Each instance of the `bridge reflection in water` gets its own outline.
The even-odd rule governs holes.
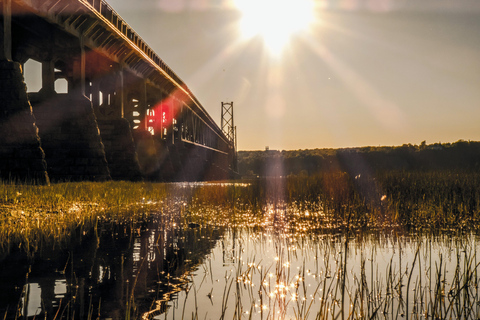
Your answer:
[[[107,224],[96,234],[92,232],[80,242],[72,244],[70,249],[39,253],[34,262],[28,262],[24,256],[12,254],[0,263],[2,274],[0,284],[0,315],[6,314],[6,319],[31,319],[36,318],[57,319],[78,318],[125,319],[131,314],[136,318],[149,313],[153,316],[167,311],[167,302],[173,298],[176,293],[186,288],[189,276],[211,251],[224,232],[222,228],[191,224],[182,229],[174,219],[157,216],[149,221],[133,227],[129,225]]]

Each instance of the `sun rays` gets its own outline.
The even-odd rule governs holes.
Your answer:
[[[397,134],[409,129],[407,118],[401,107],[366,74],[359,69],[336,48],[331,48],[323,41],[324,37],[339,37],[339,41],[353,41],[358,42],[368,36],[355,29],[345,30],[338,16],[331,16],[319,7],[314,7],[310,1],[294,2],[284,1],[280,2],[239,0],[234,2],[241,14],[238,24],[244,43],[250,43],[261,40],[265,48],[263,52],[265,72],[259,72],[258,77],[263,75],[264,79],[253,79],[252,84],[260,81],[265,84],[262,101],[265,116],[277,120],[268,122],[272,125],[292,114],[292,108],[298,108],[286,92],[293,86],[299,90],[298,95],[307,104],[317,104],[317,110],[328,108],[333,110],[318,111],[311,115],[332,114],[338,113],[336,104],[327,106],[319,100],[313,101],[319,95],[309,92],[313,85],[319,92],[324,90],[322,83],[312,83],[312,78],[306,75],[305,62],[293,61],[309,51],[310,58],[317,61],[311,64],[313,68],[320,63],[338,80],[336,84],[344,87],[342,95],[348,96],[356,104],[349,107],[344,104],[343,109],[356,108],[354,112],[366,114],[379,129],[385,130],[390,134]],[[325,123],[323,131],[330,130],[333,135],[343,132],[341,140],[356,140],[353,136],[345,135],[346,131],[354,132],[363,126],[358,122],[356,128],[349,128],[352,124],[341,115],[329,117],[340,123],[328,124],[326,119],[318,119]],[[374,43],[380,40],[370,39]],[[296,77],[291,77],[293,71]],[[282,126],[283,130],[289,129]]]
[[[205,26],[194,24],[195,28],[204,28],[212,37],[204,39],[214,45],[202,48],[198,61],[185,80],[214,118],[220,117],[216,105],[204,104],[205,101],[236,101],[236,106],[243,109],[236,115],[239,125],[239,136],[249,136],[254,132],[264,140],[261,144],[273,149],[280,148],[287,143],[292,143],[294,135],[303,134],[306,140],[316,139],[319,143],[349,145],[366,144],[360,131],[370,134],[369,138],[376,132],[383,131],[386,137],[402,134],[409,130],[410,119],[396,97],[385,91],[385,81],[380,83],[362,59],[372,59],[368,48],[357,46],[364,44],[376,49],[402,55],[403,49],[384,41],[376,32],[373,36],[363,32],[369,28],[361,24],[363,20],[333,12],[309,1],[282,2],[243,0],[232,0],[233,6],[221,8],[223,13],[232,19],[225,19],[219,24]],[[315,129],[307,133],[306,128],[313,125]],[[211,32],[218,36],[223,38],[214,38]],[[359,62],[365,64],[358,67]]]
[[[298,0],[294,1],[290,0],[264,0],[260,1],[252,0],[234,0],[235,4],[242,14],[242,18],[240,22],[240,28],[244,37],[248,39],[258,35],[261,36],[266,46],[272,54],[279,55],[294,34],[307,29],[314,20],[313,0]]]

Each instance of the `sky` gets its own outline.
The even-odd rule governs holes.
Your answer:
[[[395,146],[407,143],[418,144],[425,140],[428,144],[454,142],[461,139],[480,141],[480,0],[316,0],[302,9],[300,0],[106,0],[185,83],[216,122],[220,124],[221,102],[234,102],[234,120],[237,131],[238,150],[286,150],[372,146]]]

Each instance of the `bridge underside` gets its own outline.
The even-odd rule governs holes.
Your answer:
[[[0,178],[6,180],[35,181],[42,183],[50,181],[117,180],[193,181],[232,178],[235,170],[235,150],[233,141],[229,140],[183,83],[106,3],[99,0],[77,1],[1,0],[0,5],[2,12],[0,24]],[[25,86],[23,66],[34,60],[41,68],[40,89],[33,92]]]

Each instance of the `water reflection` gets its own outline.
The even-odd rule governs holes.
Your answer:
[[[163,215],[137,225],[123,224],[106,224],[96,233],[92,231],[83,237],[80,243],[72,242],[68,249],[38,252],[35,259],[31,262],[20,252],[13,253],[1,262],[0,314],[7,319],[31,319],[35,318],[58,319],[98,317],[105,319],[125,319],[127,315],[137,318],[155,308],[157,301],[169,301],[172,295],[186,287],[188,272],[196,267],[212,249],[222,233],[222,229],[191,224],[180,228],[177,219],[167,215]]]
[[[86,319],[90,318],[109,319],[178,319],[187,318],[210,319],[333,319],[380,318],[384,319],[446,317],[463,319],[476,318],[480,315],[480,299],[477,255],[480,239],[473,234],[460,234],[422,235],[395,229],[366,233],[292,232],[282,209],[265,210],[263,225],[253,227],[219,227],[191,222],[180,221],[180,215],[161,214],[141,224],[104,223],[96,232],[87,233],[80,242],[72,242],[67,250],[46,251],[38,253],[36,260],[30,261],[18,251],[1,262],[0,316],[6,314],[5,319]]]
[[[477,259],[479,239],[472,234],[457,236],[424,236],[391,232],[353,235],[343,234],[316,234],[295,236],[243,228],[227,230],[224,237],[207,257],[204,263],[192,274],[188,289],[179,293],[176,300],[166,312],[154,319],[174,319],[188,317],[203,319],[352,319],[365,318],[390,319],[409,318],[448,317],[465,319],[478,317],[480,297],[478,293]],[[452,311],[456,304],[458,310]]]

